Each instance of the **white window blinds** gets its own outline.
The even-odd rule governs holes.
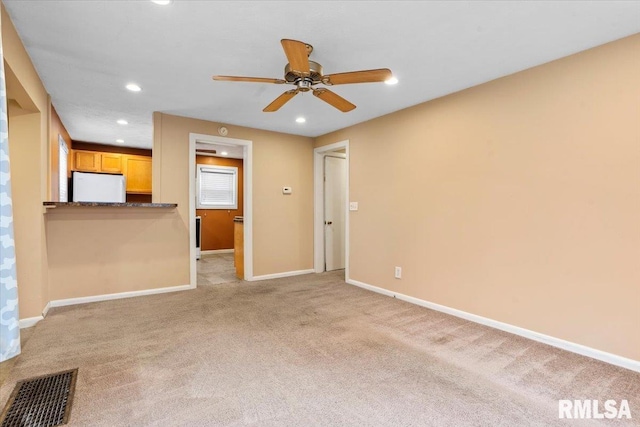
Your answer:
[[[67,177],[68,165],[68,149],[65,142],[63,138],[59,134],[59,202],[68,202],[68,181]]]
[[[198,195],[197,204],[199,208],[222,209],[237,209],[237,167],[232,167],[218,166],[198,165]]]

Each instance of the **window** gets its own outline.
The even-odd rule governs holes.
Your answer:
[[[197,164],[197,196],[196,203],[198,209],[237,209],[237,167],[217,166]]]
[[[58,138],[59,144],[59,165],[58,163],[59,171],[59,202],[68,202],[68,181],[67,177],[68,169],[68,149],[66,144],[64,140],[60,134]]]

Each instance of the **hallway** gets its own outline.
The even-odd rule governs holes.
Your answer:
[[[203,255],[200,260],[197,261],[197,286],[208,285],[213,285],[232,282],[239,281],[235,274],[234,259],[234,253],[223,253],[221,254],[215,254]]]

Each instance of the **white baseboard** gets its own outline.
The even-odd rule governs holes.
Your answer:
[[[505,323],[456,309],[452,308],[381,288],[351,279],[346,279],[347,283],[378,293],[441,312],[483,325],[497,329],[552,346],[634,371],[640,372],[640,361],[634,360],[561,339]]]
[[[42,317],[45,318],[48,312],[51,307],[51,303],[49,302],[48,302],[42,312]]]
[[[217,250],[203,250],[201,251],[201,255],[223,254],[228,253],[234,253],[234,249],[221,249]]]
[[[28,328],[32,327],[44,318],[43,316],[35,316],[37,317],[32,317],[19,320],[19,328],[22,329]]]
[[[53,300],[49,303],[51,307],[59,307],[96,302],[127,298],[150,295],[174,292],[194,289],[195,287],[191,285],[181,285],[172,287],[148,289],[148,290],[133,291],[84,297],[57,300]]]
[[[32,327],[46,316],[50,308],[55,307],[59,307],[80,304],[127,298],[165,293],[174,292],[192,289],[196,287],[192,285],[182,285],[180,286],[162,288],[157,288],[145,290],[117,293],[67,299],[55,300],[48,302],[44,309],[41,316],[32,317],[18,320],[20,329]]]
[[[316,272],[314,269],[308,269],[306,270],[301,270],[285,272],[258,276],[255,276],[248,280],[252,281],[258,281],[272,279],[294,276],[308,274]]]

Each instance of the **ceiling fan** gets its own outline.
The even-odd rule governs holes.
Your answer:
[[[284,79],[280,79],[253,77],[223,76],[218,75],[213,76],[213,80],[222,81],[251,82],[261,83],[290,84],[297,88],[285,92],[263,109],[264,112],[275,112],[299,93],[311,91],[317,97],[343,112],[349,112],[357,107],[352,103],[326,88],[319,88],[313,87],[319,84],[330,86],[344,84],[378,82],[384,82],[392,77],[391,71],[385,68],[381,69],[367,70],[324,75],[322,67],[319,63],[309,60],[309,56],[313,50],[312,46],[304,42],[287,39],[280,40],[289,63],[285,67]]]

